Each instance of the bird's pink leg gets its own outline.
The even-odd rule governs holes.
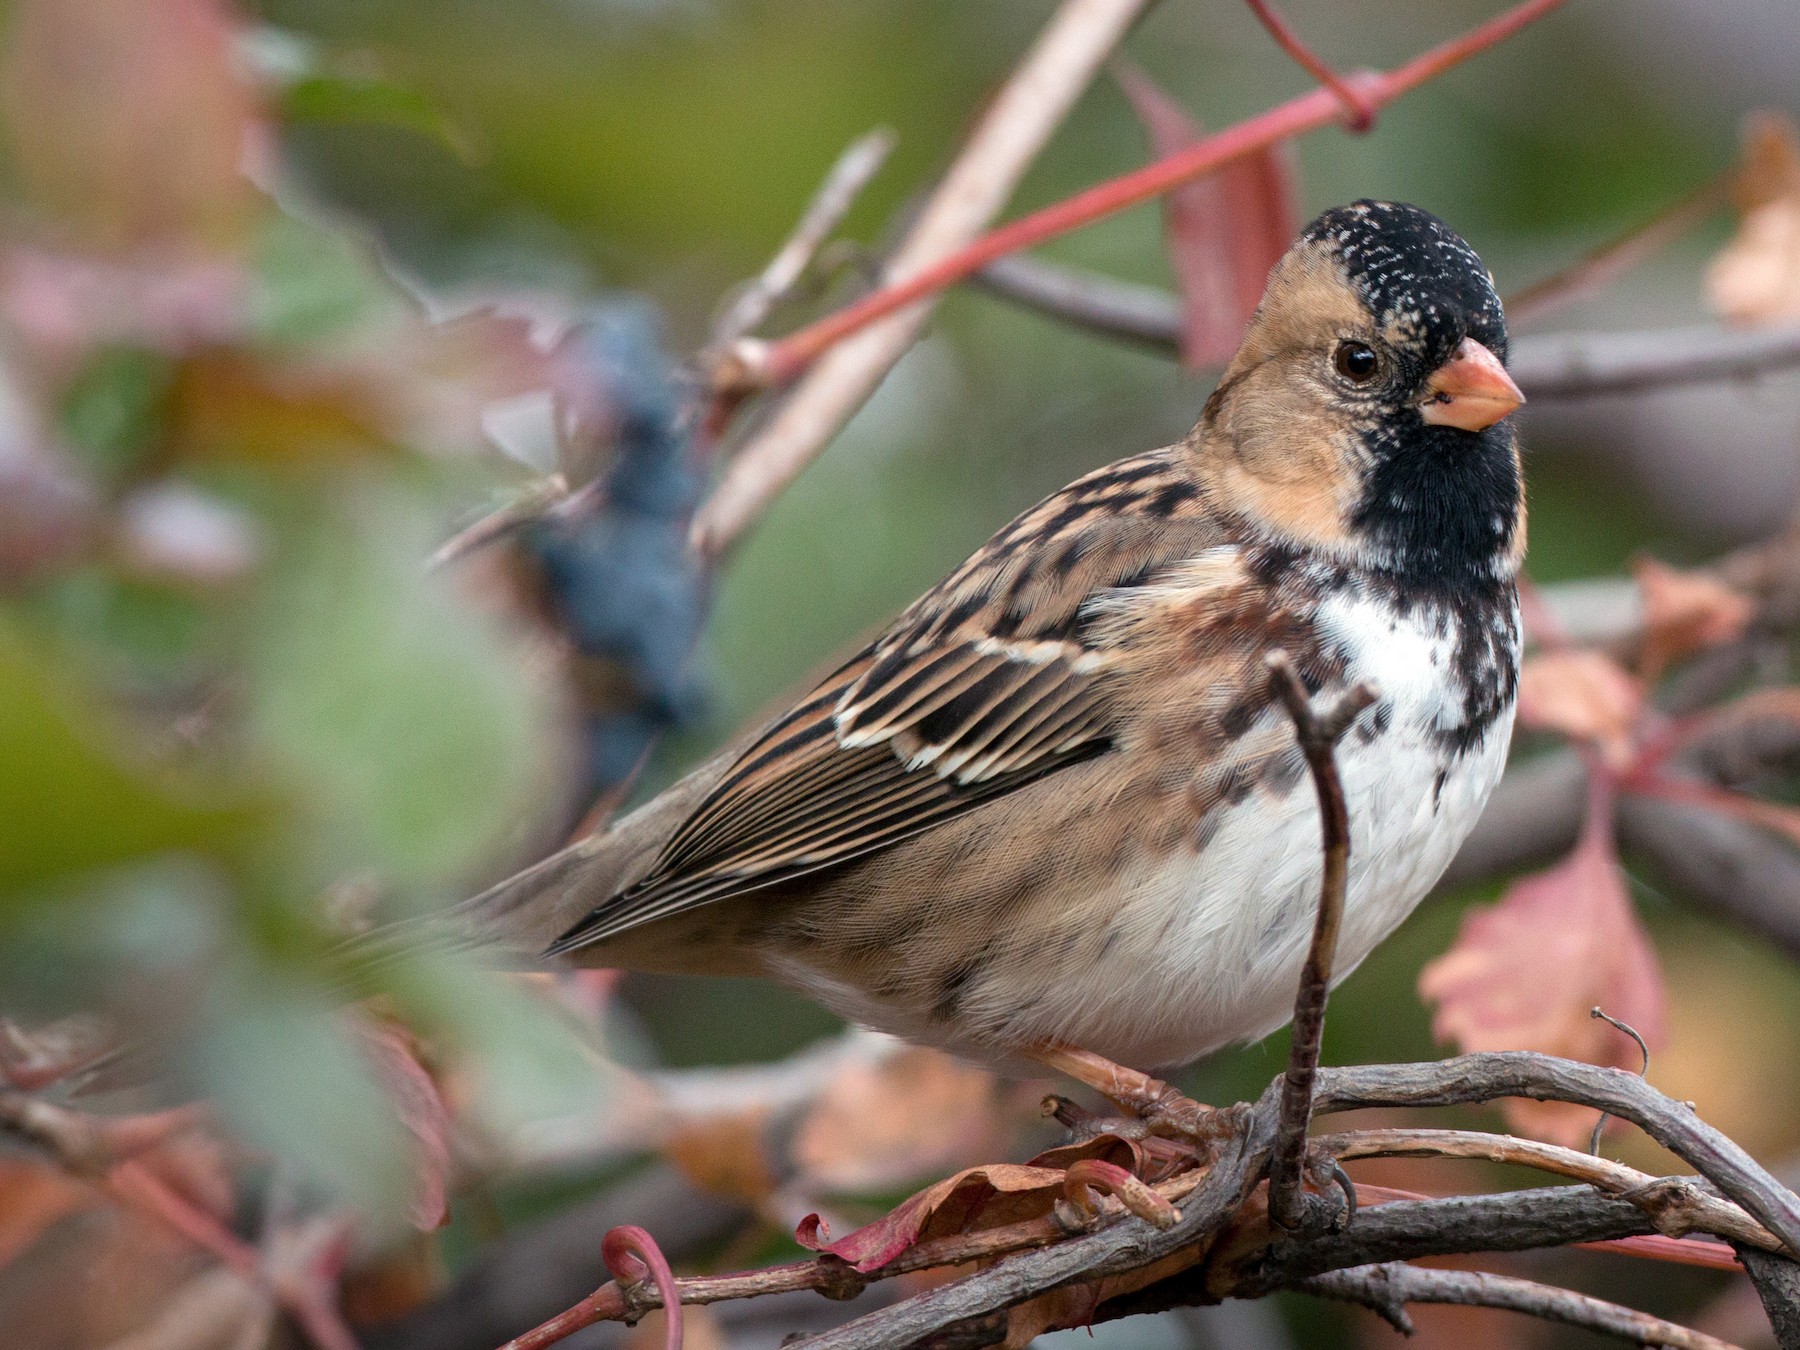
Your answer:
[[[1028,1057],[1095,1090],[1113,1103],[1143,1119],[1157,1133],[1214,1143],[1230,1136],[1236,1124],[1236,1112],[1219,1110],[1191,1099],[1163,1081],[1089,1051],[1053,1043],[1043,1043],[1024,1052]]]

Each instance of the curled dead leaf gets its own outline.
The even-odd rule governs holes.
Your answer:
[[[809,1249],[838,1256],[862,1273],[879,1269],[919,1242],[972,1230],[995,1227],[1048,1214],[1063,1193],[1063,1170],[1016,1164],[993,1164],[964,1170],[914,1194],[882,1218],[832,1242],[819,1215],[808,1215],[795,1230],[795,1241]]]
[[[1596,651],[1563,649],[1544,653],[1527,660],[1521,671],[1518,707],[1519,723],[1534,729],[1551,731],[1597,746],[1611,763],[1620,767],[1630,759],[1632,732],[1644,706],[1643,685],[1610,658]]]
[[[1531,1050],[1592,1063],[1639,1069],[1639,1052],[1627,1037],[1589,1013],[1596,1005],[1636,1029],[1653,1048],[1666,1040],[1665,988],[1656,955],[1629,899],[1608,833],[1592,828],[1564,863],[1513,882],[1495,904],[1471,909],[1453,948],[1426,966],[1419,977],[1420,996],[1434,1005],[1433,1035],[1466,1051]],[[1584,1146],[1595,1119],[1593,1110],[1564,1103],[1509,1100],[1502,1104],[1508,1119],[1522,1133],[1574,1147]]]

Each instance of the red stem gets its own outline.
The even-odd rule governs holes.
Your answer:
[[[1107,181],[998,228],[931,266],[769,345],[757,361],[756,380],[763,385],[783,385],[793,380],[828,348],[855,331],[970,276],[998,258],[1071,231],[1212,172],[1230,162],[1297,135],[1345,119],[1345,108],[1331,89],[1318,88],[1141,168]],[[1349,77],[1370,109],[1377,109],[1501,41],[1560,6],[1565,0],[1526,0],[1522,4],[1388,72],[1362,72]]]
[[[650,1279],[656,1286],[665,1315],[665,1350],[683,1350],[683,1308],[672,1270],[654,1238],[643,1228],[626,1224],[609,1230],[602,1239],[601,1254],[603,1263],[614,1278],[571,1307],[502,1346],[499,1350],[545,1350],[581,1329],[598,1322],[620,1320],[627,1315],[625,1288]]]
[[[1280,16],[1266,0],[1246,0],[1251,10],[1283,51],[1337,98],[1347,114],[1346,128],[1359,134],[1368,132],[1373,126],[1377,109],[1361,92],[1353,88],[1302,41],[1295,30]]]

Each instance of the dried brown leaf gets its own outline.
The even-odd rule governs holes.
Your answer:
[[[1784,113],[1760,112],[1747,121],[1737,183],[1740,217],[1737,232],[1707,268],[1706,296],[1714,309],[1728,319],[1745,324],[1770,324],[1800,319],[1800,130]]]
[[[1166,247],[1183,297],[1182,361],[1191,368],[1221,365],[1231,358],[1261,297],[1270,270],[1284,254],[1298,228],[1292,151],[1281,143],[1237,159],[1215,173],[1170,192],[1165,198]],[[1141,70],[1122,61],[1115,64],[1115,74],[1145,128],[1156,156],[1166,156],[1201,138],[1202,128]]]
[[[1643,686],[1612,659],[1592,650],[1567,649],[1545,652],[1526,661],[1521,672],[1518,707],[1520,724],[1534,729],[1551,731],[1598,746],[1612,764],[1621,765],[1630,759],[1632,733],[1643,708]]]
[[[875,1064],[858,1064],[837,1075],[798,1128],[791,1151],[807,1189],[844,1192],[888,1190],[965,1163],[1002,1143],[996,1087],[992,1075],[933,1049],[910,1047]]]
[[[1665,990],[1657,958],[1629,900],[1608,833],[1593,828],[1562,864],[1513,882],[1494,905],[1472,908],[1452,949],[1426,966],[1418,979],[1421,997],[1436,1005],[1433,1034],[1467,1051],[1532,1050],[1592,1063],[1638,1069],[1640,1054],[1628,1038],[1589,1013],[1596,1005],[1635,1028],[1653,1048],[1666,1038]],[[1504,1105],[1508,1118],[1522,1133],[1572,1146],[1584,1144],[1595,1118],[1592,1110],[1567,1104],[1508,1100]]]
[[[768,1113],[756,1108],[740,1114],[714,1116],[686,1122],[675,1128],[662,1143],[662,1151],[699,1189],[754,1206],[767,1199],[776,1189],[775,1169],[762,1134]]]

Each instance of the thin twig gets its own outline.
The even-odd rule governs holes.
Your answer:
[[[1149,0],[1066,0],[1001,90],[889,262],[884,275],[890,284],[903,284],[929,272],[931,265],[961,249],[992,221],[1051,135]],[[736,456],[714,493],[695,518],[692,539],[702,556],[718,556],[761,512],[764,506],[816,455],[866,399],[918,336],[932,306],[920,303],[903,314],[890,305],[880,315],[888,320],[834,347]],[[746,353],[742,343],[721,349],[714,383],[748,374],[762,359],[759,348]],[[846,327],[812,353],[816,357],[852,331]],[[723,404],[735,395],[726,387],[717,396]]]
[[[864,135],[845,149],[831,168],[788,239],[761,272],[730,300],[713,327],[712,344],[727,344],[754,332],[777,306],[790,297],[830,235],[839,226],[861,192],[886,161],[897,139],[891,129],[881,127]]]
[[[1329,90],[1319,88],[1129,172],[999,228],[925,268],[769,346],[756,361],[741,362],[743,376],[766,386],[779,386],[793,379],[846,337],[977,272],[997,258],[1026,249],[1205,176],[1235,160],[1344,119],[1344,110]],[[1474,56],[1502,42],[1559,7],[1565,0],[1528,0],[1388,72],[1360,72],[1351,77],[1374,107],[1385,106]]]
[[[1520,336],[1513,344],[1509,370],[1534,403],[1614,395],[1703,383],[1744,380],[1800,366],[1800,325],[1747,329],[1697,324],[1689,327],[1628,332],[1570,333]],[[1179,354],[1181,335],[1180,298],[1162,288],[1117,280],[1028,255],[1015,255],[994,262],[971,279],[979,287],[1053,318],[1174,357]]]
[[[1317,89],[1145,166],[956,247],[922,247],[915,247],[926,219],[953,215],[948,198],[953,184],[992,213],[999,208],[992,187],[1009,190],[1016,174],[982,187],[968,181],[976,141],[1019,135],[1003,121],[1015,117],[1025,130],[1046,134],[1142,5],[1114,0],[1110,11],[1069,0],[1051,28],[1073,30],[1078,8],[1085,25],[1069,53],[1059,51],[1055,102],[1024,85],[1027,68],[1049,65],[1049,33],[990,109],[981,129],[936,195],[889,273],[895,280],[873,294],[785,338],[744,351],[741,343],[727,353],[727,383],[715,381],[716,397],[723,404],[756,387],[782,387],[806,372],[808,377],[760,434],[741,452],[695,523],[694,542],[703,554],[716,555],[740,535],[787,483],[818,453],[915,337],[933,296],[998,259],[1157,196],[1269,146],[1344,119],[1346,111],[1329,90]],[[1358,91],[1374,107],[1384,106],[1557,9],[1564,0],[1529,0],[1390,71],[1353,75]],[[953,217],[965,227],[977,214],[959,207]],[[845,339],[888,319],[850,344]],[[1019,102],[1036,111],[1014,112]]]
[[[1282,50],[1339,100],[1348,115],[1346,126],[1348,130],[1360,134],[1368,132],[1373,126],[1377,109],[1361,92],[1353,88],[1331,67],[1307,46],[1297,33],[1273,8],[1266,0],[1247,0],[1250,9]]]
[[[569,496],[569,486],[564,476],[558,471],[526,484],[513,498],[459,530],[436,549],[427,560],[427,570],[436,570],[449,565],[493,542],[544,513],[547,509]]]
[[[1790,1253],[1800,1253],[1800,1199],[1724,1134],[1700,1120],[1691,1104],[1671,1099],[1634,1074],[1523,1051],[1467,1054],[1436,1062],[1322,1069],[1317,1083],[1315,1110],[1323,1112],[1370,1106],[1435,1106],[1485,1102],[1508,1096],[1574,1102],[1607,1111],[1634,1124],[1693,1167],[1781,1239]]]
[[[1165,288],[1133,283],[1021,253],[993,260],[968,280],[977,287],[1045,315],[1105,336],[1146,346],[1169,356],[1178,356],[1182,335],[1182,307],[1180,298]]]
[[[1636,267],[1697,226],[1728,199],[1740,172],[1735,166],[1718,175],[1641,224],[1632,227],[1584,255],[1575,262],[1505,297],[1504,306],[1511,323],[1526,324],[1562,305],[1604,288],[1619,276]]]
[[[1679,1350],[1737,1350],[1730,1343],[1653,1316],[1575,1292],[1522,1279],[1483,1272],[1421,1268],[1400,1262],[1329,1272],[1304,1281],[1297,1287],[1311,1294],[1359,1303],[1379,1313],[1399,1330],[1410,1335],[1413,1327],[1404,1307],[1410,1303],[1436,1303],[1504,1309],[1624,1338],[1641,1345],[1667,1346]]]
[[[1306,1212],[1302,1191],[1306,1137],[1311,1115],[1313,1083],[1321,1049],[1325,1013],[1344,902],[1350,844],[1348,810],[1334,758],[1335,747],[1357,716],[1377,699],[1375,690],[1361,683],[1335,698],[1326,709],[1317,710],[1291,659],[1282,651],[1268,657],[1270,688],[1287,709],[1314,782],[1321,815],[1322,879],[1314,930],[1296,994],[1289,1061],[1283,1082],[1280,1118],[1270,1164],[1270,1214],[1277,1226],[1291,1231],[1302,1227]]]
[[[1678,1237],[1697,1230],[1770,1251],[1780,1250],[1780,1241],[1736,1205],[1707,1192],[1690,1178],[1653,1176],[1623,1164],[1535,1140],[1475,1131],[1395,1128],[1354,1131],[1317,1137],[1317,1148],[1343,1160],[1379,1157],[1432,1157],[1479,1160],[1527,1167],[1580,1181],[1640,1206],[1664,1235]]]

